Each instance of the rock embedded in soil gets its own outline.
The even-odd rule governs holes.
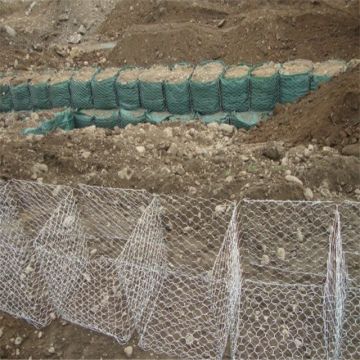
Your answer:
[[[268,158],[275,161],[279,160],[282,156],[282,149],[276,142],[272,141],[267,143],[266,143],[262,150],[262,154]]]
[[[304,196],[307,201],[309,201],[313,200],[314,196],[312,190],[310,188],[306,188],[304,191]]]
[[[17,35],[15,30],[11,27],[8,25],[4,25],[4,28],[8,35],[12,37],[15,37]]]
[[[286,175],[285,178],[286,181],[289,182],[295,183],[301,185],[302,187],[303,183],[300,179],[299,179],[296,177],[292,175]]]
[[[346,156],[351,156],[360,157],[360,143],[355,143],[357,144],[353,144],[345,146],[342,150],[342,154]]]
[[[283,261],[285,260],[286,253],[284,248],[278,248],[277,253],[279,258]]]
[[[14,343],[17,347],[19,345],[23,342],[23,338],[21,337],[16,337]]]
[[[227,124],[220,124],[219,129],[219,130],[229,134],[231,134],[235,131],[235,127],[231,125]]]
[[[269,264],[270,260],[268,255],[263,255],[261,260],[261,264],[264,265],[265,265]]]
[[[55,353],[55,348],[53,347],[49,347],[51,348],[48,348],[47,352],[48,350],[48,353],[53,354]]]
[[[128,346],[124,349],[124,353],[128,359],[129,358],[132,356],[133,352],[133,348],[132,346]]]

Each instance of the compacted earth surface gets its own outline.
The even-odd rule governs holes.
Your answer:
[[[92,185],[146,190],[158,193],[233,200],[249,199],[360,201],[359,151],[359,64],[293,104],[277,105],[273,115],[248,131],[225,124],[205,124],[200,121],[184,121],[166,122],[159,125],[141,124],[113,130],[91,127],[65,132],[60,130],[44,135],[22,135],[21,130],[38,125],[39,121],[53,118],[61,109],[34,112],[0,113],[0,182],[15,178],[47,184],[61,184],[75,186],[80,183]],[[196,63],[211,59],[219,59],[228,64],[243,62],[256,64],[265,61],[283,62],[292,59],[305,58],[316,62],[338,57],[347,61],[359,57],[359,3],[355,1],[258,1],[189,2],[175,1],[54,1],[22,2],[0,1],[0,72],[24,70],[62,69],[87,65],[111,66],[167,64],[183,61]],[[126,358],[125,347],[133,347],[132,358],[169,358],[139,349],[135,337],[125,346],[106,336],[56,319],[45,329],[37,330],[22,320],[0,312],[0,358]]]

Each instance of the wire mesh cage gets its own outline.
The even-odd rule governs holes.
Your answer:
[[[12,180],[0,188],[0,310],[24,319],[35,326],[40,327],[47,325],[51,319],[52,303],[48,293],[46,283],[41,271],[35,251],[34,242],[44,224],[52,215],[58,204],[71,189],[63,186],[54,186],[16,180]]]
[[[157,205],[148,210],[152,213],[154,228],[161,229],[155,233],[158,241],[146,240],[157,244],[154,249],[159,255],[157,265],[153,267],[154,290],[150,296],[149,306],[144,311],[139,328],[139,344],[141,348],[182,358],[202,358],[221,359],[225,349],[231,325],[231,310],[235,303],[240,275],[239,256],[237,249],[236,205],[230,202],[161,195],[157,199]]]
[[[76,196],[70,195],[65,199],[45,226],[36,243],[36,247],[41,261],[42,268],[47,280],[50,293],[57,311],[64,319],[87,328],[98,331],[113,337],[120,343],[126,343],[130,338],[134,329],[134,323],[128,310],[124,282],[118,275],[115,261],[121,254],[142,213],[151,201],[151,195],[145,191],[127,190],[93,187],[80,184],[76,190]]]
[[[266,359],[325,358],[331,347],[326,335],[327,322],[334,322],[334,292],[333,277],[327,278],[329,263],[329,255],[330,238],[333,242],[340,241],[334,233],[334,226],[336,207],[333,203],[276,201],[257,201],[245,200],[239,204],[240,249],[243,280],[236,313],[236,322],[231,346],[233,357],[237,359]],[[325,294],[326,283],[329,291]]]

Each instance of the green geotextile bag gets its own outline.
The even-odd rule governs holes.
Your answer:
[[[153,124],[155,124],[155,125],[169,120],[171,116],[171,113],[167,112],[157,112],[148,111],[145,115],[145,122]]]
[[[75,127],[75,123],[74,116],[70,108],[64,111],[56,114],[55,118],[47,121],[40,122],[40,126],[36,128],[29,128],[22,131],[24,135],[32,134],[37,135],[45,135],[46,133],[54,131],[57,128],[67,131],[73,130]]]
[[[85,128],[90,126],[95,125],[95,120],[93,116],[91,115],[89,115],[77,110],[74,115],[75,121],[75,128]]]
[[[69,79],[58,83],[51,84],[49,88],[49,93],[50,99],[52,106],[52,108],[57,108],[66,106],[67,107],[71,107],[70,88],[69,90],[70,79],[73,74],[73,72],[69,73]]]
[[[213,114],[219,112],[221,108],[220,99],[220,85],[219,78],[208,82],[196,82],[191,79],[189,80],[191,92],[192,102],[193,111],[203,114]],[[209,63],[219,63],[225,66],[222,61],[206,61],[199,64],[198,63],[198,67],[203,66]]]
[[[117,81],[116,82],[116,89],[117,103],[118,107],[127,110],[136,110],[141,108],[140,100],[139,87],[139,79],[136,80],[129,83],[123,84]],[[130,69],[137,68],[134,66],[129,66],[121,69],[118,75],[123,71]]]
[[[91,83],[93,79],[100,70],[94,68],[94,72],[89,80],[81,81],[77,81],[73,79],[76,74],[72,77],[71,76],[69,87],[70,87],[71,107],[78,109],[89,109],[93,108],[93,98],[91,86]]]
[[[126,125],[130,124],[135,125],[139,123],[143,123],[145,119],[146,115],[146,110],[142,109],[135,110],[131,111],[123,109],[120,109],[119,113],[121,122],[121,127],[126,127]]]
[[[253,68],[253,69],[250,75],[250,111],[269,111],[273,109],[278,101],[279,82],[279,78],[278,71],[272,76],[264,77],[253,76],[252,74],[255,69],[267,63],[263,63]]]
[[[139,79],[140,99],[142,108],[144,108],[150,111],[154,111],[161,112],[166,111],[166,106],[164,90],[163,82],[146,82]]]
[[[230,112],[234,111],[243,112],[248,111],[250,106],[249,95],[250,73],[252,66],[244,63],[240,63],[236,66],[242,66],[246,65],[250,68],[248,72],[245,76],[238,78],[225,78],[226,70],[232,67],[227,67],[224,73],[220,76],[221,94],[221,98],[222,110],[226,112]]]
[[[110,78],[99,81],[96,80],[96,76],[91,83],[92,89],[92,93],[94,105],[94,108],[99,109],[112,109],[117,108],[117,103],[115,85],[118,73]]]
[[[320,83],[325,82],[327,83],[330,82],[333,76],[321,75],[317,75],[312,73],[311,75],[310,90],[312,91],[317,90],[318,87]],[[336,61],[343,62],[343,60],[340,60],[335,59],[331,60],[328,60],[324,62],[333,61],[331,62]],[[345,72],[347,68],[347,64],[344,70]]]
[[[10,112],[12,109],[12,102],[10,90],[10,86],[8,85],[2,85],[4,86],[0,86],[0,112]]]
[[[310,91],[311,73],[311,69],[305,73],[297,74],[282,74],[282,73],[280,68],[279,77],[279,102],[282,104],[295,102],[300,98],[305,95]]]
[[[172,114],[169,118],[168,120],[171,121],[180,121],[185,123],[193,120],[197,120],[197,116],[196,114],[191,112],[192,113],[186,114]]]
[[[30,87],[30,92],[32,104],[34,110],[48,109],[52,109],[52,104],[50,98],[49,85],[49,81],[47,81],[41,84],[30,84],[29,89]]]
[[[164,83],[164,89],[167,108],[170,113],[175,114],[189,114],[191,111],[191,104],[190,85],[189,81],[191,73],[189,77],[186,81],[179,83],[170,83],[166,81]],[[189,63],[183,62],[181,63],[173,64],[171,67],[172,70],[175,66],[193,66]]]
[[[202,120],[205,124],[216,122],[220,124],[225,123],[229,123],[229,113],[221,112],[220,112],[213,114],[209,115],[205,115],[197,114],[198,119]]]
[[[237,129],[244,128],[247,130],[253,127],[254,126],[263,119],[268,117],[269,114],[265,112],[232,112],[230,115],[230,124],[237,128]]]
[[[77,111],[77,115],[80,122],[79,127],[86,127],[86,124],[95,125],[95,127],[112,129],[116,126],[120,127],[121,125],[119,113],[117,109],[112,111],[108,110],[89,110]]]
[[[14,86],[10,85],[13,107],[15,111],[30,110],[32,109],[32,105],[30,95],[30,91],[28,83],[27,82],[20,85]]]

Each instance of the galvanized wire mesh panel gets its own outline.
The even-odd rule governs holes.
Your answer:
[[[122,252],[143,212],[150,202],[152,198],[150,194],[144,191],[139,191],[103,188],[80,185],[77,190],[76,197],[70,196],[63,201],[48,223],[37,240],[37,250],[41,259],[43,269],[56,310],[66,320],[111,336],[121,343],[128,341],[134,329],[133,322],[126,302],[125,281],[118,275],[115,261]]]
[[[329,245],[329,239],[333,236],[336,207],[333,203],[307,202],[248,201],[244,200],[239,207],[240,249],[243,280],[242,290],[238,305],[232,347],[233,357],[239,359],[280,359],[325,358],[327,354],[328,341],[325,336],[327,316],[334,320],[334,308],[327,303],[326,299],[333,301],[335,294],[330,293],[326,297],[324,287],[327,281]]]
[[[160,269],[157,274],[156,288],[146,315],[146,320],[140,331],[139,347],[184,358],[221,358],[224,352],[231,324],[230,312],[236,300],[240,274],[237,246],[236,206],[229,202],[218,202],[214,200],[193,199],[186,197],[159,196],[158,200],[160,208],[157,223],[162,229],[162,243],[159,247],[164,255]]]
[[[26,320],[37,327],[46,326],[50,321],[50,315],[52,307],[45,281],[40,270],[40,266],[35,252],[34,243],[35,239],[41,230],[44,224],[50,217],[63,197],[69,192],[70,188],[59,186],[42,185],[35,183],[14,180],[7,183],[0,191],[0,309],[8,313]]]

